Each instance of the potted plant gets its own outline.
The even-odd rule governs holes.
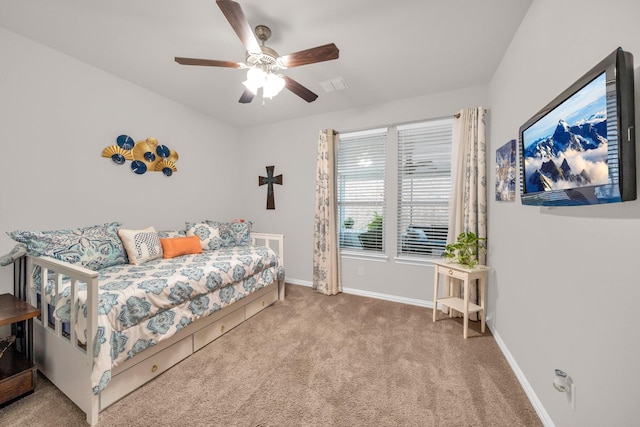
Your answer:
[[[343,225],[345,229],[352,229],[354,225],[355,222],[353,218],[352,217],[348,217],[343,221]]]
[[[373,212],[373,217],[369,224],[367,226],[368,231],[377,231],[381,232],[382,231],[383,223],[383,216],[376,212]]]
[[[367,226],[367,232],[361,233],[358,237],[364,249],[382,250],[383,217],[378,213],[374,211],[373,218]]]
[[[478,237],[474,232],[462,232],[457,237],[457,242],[445,246],[444,258],[449,259],[455,258],[455,261],[459,264],[471,268],[475,267],[478,263],[478,255],[481,253],[486,253],[486,238]]]

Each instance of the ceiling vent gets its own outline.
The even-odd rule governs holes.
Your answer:
[[[324,81],[319,83],[322,88],[323,88],[325,92],[329,93],[330,92],[342,90],[348,88],[347,84],[343,77],[339,77]]]

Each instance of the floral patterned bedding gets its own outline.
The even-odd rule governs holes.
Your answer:
[[[279,266],[277,254],[270,248],[262,246],[238,246],[168,259],[158,259],[139,265],[123,264],[99,269],[98,328],[94,350],[95,361],[91,379],[93,391],[96,395],[106,387],[111,378],[111,369],[141,351],[170,337],[197,319],[207,316],[265,286],[284,278],[283,266]],[[76,334],[80,340],[86,341],[86,284],[80,284],[78,295]],[[62,321],[69,322],[71,306],[69,285],[65,284],[61,289],[54,314]],[[50,281],[46,292],[50,295],[52,285]]]

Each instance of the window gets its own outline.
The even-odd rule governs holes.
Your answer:
[[[341,134],[338,149],[338,164],[337,169],[338,219],[340,226],[339,245],[342,250],[384,252],[384,223],[386,208],[385,184],[386,156],[387,128]]]
[[[446,244],[448,228],[448,206],[450,194],[451,178],[452,118],[398,126],[398,219],[397,224],[398,256],[440,256]]]
[[[447,240],[449,212],[448,208],[451,184],[451,160],[453,119],[447,118],[394,126],[387,128],[340,134],[337,174],[338,195],[339,245],[342,251],[362,251],[368,253],[384,253],[388,249],[393,252],[395,248],[385,240],[385,229],[395,233],[396,254],[400,257],[439,257],[443,251]]]

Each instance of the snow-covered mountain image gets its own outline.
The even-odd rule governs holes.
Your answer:
[[[527,178],[527,191],[546,191],[563,188],[573,188],[587,185],[606,184],[608,179],[607,156],[606,119],[589,118],[591,119],[570,127],[564,120],[560,120],[552,136],[537,141],[525,149],[525,165],[528,171]]]
[[[603,75],[590,83],[533,125],[524,132],[524,162],[527,193],[580,187],[590,185],[608,184],[608,174],[607,157],[608,153],[606,99]]]

